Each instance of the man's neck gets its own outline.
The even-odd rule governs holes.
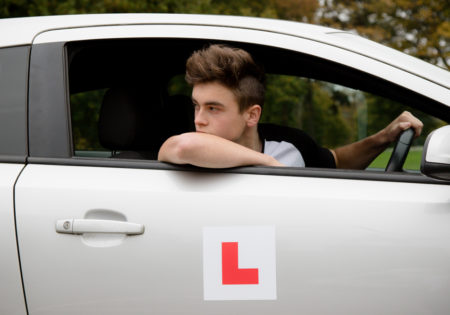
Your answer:
[[[258,152],[262,152],[262,141],[259,136],[257,129],[257,126],[254,127],[246,129],[242,135],[236,142],[246,147],[256,151]]]

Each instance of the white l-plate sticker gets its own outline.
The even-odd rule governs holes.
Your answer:
[[[275,226],[237,226],[235,227],[203,227],[203,260],[204,294],[204,300],[277,300],[276,287]]]

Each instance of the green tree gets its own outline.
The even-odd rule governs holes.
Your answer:
[[[269,75],[267,80],[268,88],[266,95],[266,101],[263,112],[262,121],[291,126],[303,129],[309,134],[318,142],[325,146],[334,147],[350,142],[354,137],[349,121],[345,120],[342,114],[342,109],[350,107],[349,96],[334,89],[332,85],[317,81],[291,76],[273,75]]]
[[[79,0],[1,0],[2,4],[0,7],[0,18],[9,17],[48,15],[80,14],[87,13],[152,13],[209,13],[211,6],[211,0],[197,0],[193,1],[187,0],[108,0],[99,1]]]
[[[381,43],[387,45],[434,64],[450,69],[450,1],[420,0],[415,1],[401,0],[326,0],[317,12],[317,23],[348,30],[356,30],[359,34]]]

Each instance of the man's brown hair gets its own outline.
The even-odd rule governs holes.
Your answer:
[[[263,70],[256,64],[250,54],[245,50],[225,45],[211,45],[208,47],[194,52],[187,61],[186,66],[186,80],[189,85],[194,86],[195,84],[212,82],[216,81],[224,85],[230,89],[236,97],[241,112],[252,105],[257,104],[263,106],[265,94],[265,78]]]

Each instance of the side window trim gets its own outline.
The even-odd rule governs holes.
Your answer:
[[[33,157],[54,157],[67,158],[71,156],[72,152],[70,141],[68,106],[67,95],[67,84],[65,67],[66,67],[64,43],[61,42],[57,43],[33,45],[31,50],[30,67],[29,92],[29,155]]]
[[[111,159],[85,158],[73,157],[75,158],[50,158],[30,157],[28,161],[31,164],[58,165],[92,167],[124,168],[150,170],[160,170],[190,172],[199,172],[215,174],[249,174],[271,176],[284,176],[303,177],[351,180],[364,180],[375,181],[398,182],[426,184],[450,185],[450,183],[426,177],[418,173],[391,173],[367,171],[332,169],[310,168],[276,167],[250,166],[227,169],[210,169],[197,167],[189,165],[176,165],[168,163],[151,160],[133,160]]]
[[[28,79],[30,46],[15,46],[13,47],[4,47],[0,48],[0,161],[4,162],[19,163],[24,163],[28,154],[27,131],[27,121]]]

